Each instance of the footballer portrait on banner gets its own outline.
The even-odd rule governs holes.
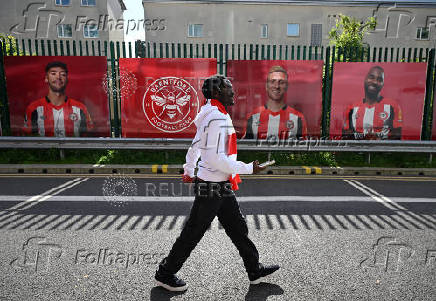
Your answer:
[[[330,134],[332,139],[355,140],[420,140],[425,93],[426,73],[426,63],[336,63],[334,69],[331,113]]]
[[[239,138],[247,139],[288,140],[292,139],[296,140],[309,139],[309,137],[320,137],[320,129],[322,106],[322,61],[289,61],[273,60],[251,61],[238,61],[230,60],[228,64],[228,76],[233,79],[236,100],[231,112],[234,125]]]
[[[104,57],[6,57],[5,61],[9,103],[10,103],[11,126],[12,134],[22,136],[59,137],[79,137],[110,136],[108,99],[102,83],[106,72],[106,61]]]

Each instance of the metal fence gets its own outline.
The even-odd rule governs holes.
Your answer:
[[[333,77],[333,67],[336,62],[358,61],[365,62],[427,62],[427,70],[425,102],[421,138],[428,141],[431,137],[431,129],[434,94],[435,68],[435,48],[405,48],[371,47],[347,49],[342,48],[294,45],[235,44],[198,44],[176,43],[162,43],[138,41],[136,43],[116,42],[53,40],[22,40],[2,39],[0,47],[0,87],[1,123],[5,134],[10,133],[9,109],[3,57],[12,55],[73,56],[106,56],[107,60],[108,96],[111,115],[111,129],[112,137],[121,137],[121,127],[119,67],[118,63],[120,58],[144,57],[149,58],[217,58],[217,71],[222,75],[227,75],[227,60],[324,60],[322,102],[321,137],[328,137],[329,133],[330,108]]]
[[[432,154],[436,153],[436,141],[407,141],[389,140],[385,141],[369,140],[335,140],[313,139],[304,140],[292,139],[287,140],[242,140],[238,142],[238,150],[255,150],[272,152],[276,151],[319,152],[329,151],[342,152],[390,152],[413,153],[423,153]],[[192,143],[192,139],[153,138],[82,138],[70,137],[66,138],[48,137],[0,137],[0,142],[3,148],[52,149],[105,149],[128,150],[140,149],[143,150],[187,150]]]

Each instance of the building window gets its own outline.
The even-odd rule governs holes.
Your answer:
[[[419,40],[429,40],[429,29],[425,27],[418,27],[417,30],[417,34],[416,38]]]
[[[311,46],[321,46],[322,42],[322,24],[312,24],[311,27]]]
[[[260,38],[268,38],[268,24],[261,24],[261,27]]]
[[[70,24],[59,24],[61,25],[57,25],[57,30],[59,39],[60,38],[72,38],[72,25]]]
[[[298,36],[300,35],[299,30],[300,25],[298,24],[292,23],[288,23],[287,26],[287,36]]]
[[[83,31],[84,37],[87,38],[98,38],[99,36],[97,25],[85,25]]]
[[[203,37],[203,24],[189,24],[188,27],[188,37]]]
[[[71,0],[55,0],[55,5],[60,6],[70,6],[71,4]]]
[[[96,6],[96,0],[81,0],[81,6]]]

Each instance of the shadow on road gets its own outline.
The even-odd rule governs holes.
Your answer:
[[[267,283],[263,282],[257,285],[250,285],[247,293],[245,297],[245,301],[266,301],[269,296],[278,295],[283,295],[284,291],[281,287],[275,284]],[[150,292],[150,301],[170,301],[173,297],[177,296],[182,295],[186,292],[170,292],[160,287],[153,287]]]
[[[151,289],[150,294],[150,301],[170,301],[172,297],[182,295],[187,292],[186,291],[182,292],[170,292],[166,290],[161,287],[155,287]]]
[[[436,206],[430,203],[401,203],[407,209],[399,211],[389,209],[381,204],[374,202],[341,202],[331,201],[327,202],[305,201],[270,201],[266,202],[240,202],[241,211],[246,217],[250,216],[250,225],[258,230],[292,229],[297,230],[364,230],[395,229],[393,230],[436,229]],[[175,230],[185,222],[193,202],[179,202],[163,201],[137,202],[126,203],[124,207],[115,207],[107,202],[97,201],[53,201],[49,202],[36,202],[30,208],[5,210],[0,212],[0,229],[25,230],[97,230]]]
[[[245,298],[246,301],[266,301],[269,296],[276,295],[283,295],[284,291],[281,287],[275,284],[267,283],[263,282],[257,285],[250,285],[249,290],[246,295]]]

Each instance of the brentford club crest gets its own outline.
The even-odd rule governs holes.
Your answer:
[[[79,119],[77,114],[75,113],[73,113],[69,115],[69,119],[73,121],[77,121]]]
[[[182,131],[190,126],[198,112],[199,108],[199,100],[195,90],[186,80],[175,77],[163,77],[156,80],[149,86],[144,95],[143,100],[143,110],[146,117],[153,126],[161,131],[169,133],[173,133]]]
[[[384,121],[388,118],[388,114],[387,113],[383,111],[383,113],[382,111],[379,115],[380,119]]]

